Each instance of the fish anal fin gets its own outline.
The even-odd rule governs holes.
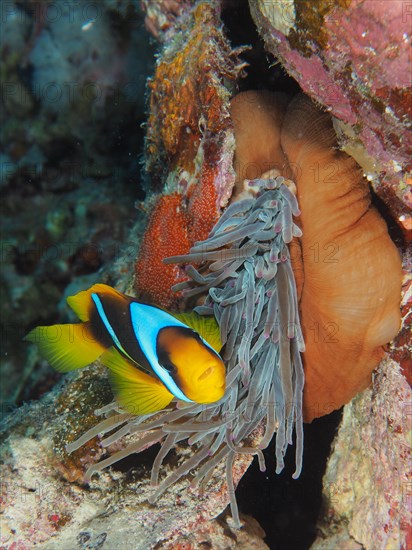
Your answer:
[[[48,326],[40,326],[35,328],[26,335],[25,339],[37,345],[41,356],[48,361],[53,368],[60,372],[67,372],[87,366],[98,358],[106,349],[93,336],[88,323],[81,323],[77,324],[64,324]]]
[[[220,336],[220,328],[214,316],[204,316],[192,311],[191,313],[173,313],[172,315],[179,320],[187,325],[198,333],[215,351],[219,353],[222,347]]]
[[[134,415],[142,415],[158,411],[163,409],[171,402],[174,397],[160,381],[140,370],[138,366],[125,359],[115,348],[110,348],[101,356],[101,361],[110,371],[109,379],[116,398],[122,408]]]

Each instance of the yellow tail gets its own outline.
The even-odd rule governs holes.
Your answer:
[[[106,349],[93,337],[88,323],[83,323],[79,324],[66,324],[47,326],[40,326],[35,328],[26,335],[25,339],[37,345],[41,356],[47,360],[53,368],[60,372],[67,372],[86,366],[98,358]]]
[[[122,294],[108,286],[103,284],[98,284],[67,298],[68,304],[83,323],[75,324],[65,324],[35,327],[24,339],[37,345],[41,356],[47,360],[58,372],[67,372],[87,366],[105,352],[107,348],[94,338],[89,321],[93,306],[92,293],[113,294],[120,298],[125,298]]]

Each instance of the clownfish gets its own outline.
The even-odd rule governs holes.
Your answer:
[[[172,314],[155,306],[144,304],[104,284],[96,284],[87,290],[67,298],[67,303],[82,322],[75,324],[65,324],[37,327],[28,333],[25,339],[37,345],[42,356],[59,372],[66,372],[87,366],[98,358],[109,370],[109,379],[116,399],[125,410],[134,414],[146,414],[163,409],[174,399],[190,403],[212,403],[221,399],[225,391],[225,366],[219,354],[221,344],[218,325],[214,317],[204,317],[194,313]]]

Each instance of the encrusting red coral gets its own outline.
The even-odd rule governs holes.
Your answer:
[[[139,257],[135,265],[135,285],[142,298],[152,300],[155,296],[156,304],[165,307],[170,307],[177,304],[178,294],[172,295],[170,290],[171,286],[184,278],[184,273],[180,266],[163,264],[163,258],[176,254],[184,254],[189,250],[188,225],[189,217],[182,207],[182,195],[174,193],[170,195],[160,197],[152,212],[141,246]]]
[[[188,207],[189,223],[188,229],[190,245],[202,240],[206,239],[208,235],[220,216],[220,211],[217,191],[215,184],[215,180],[217,176],[218,162],[217,162],[220,151],[217,147],[212,147],[208,144],[207,158],[211,160],[211,165],[204,163],[202,167],[199,182],[190,188],[188,193],[189,201]]]
[[[206,238],[219,217],[219,209],[217,205],[216,192],[214,185],[214,169],[203,171],[199,184],[193,187],[193,193],[186,197],[179,193],[174,193],[160,197],[153,210],[141,244],[140,253],[135,265],[135,286],[140,297],[167,308],[176,307],[180,297],[180,293],[171,293],[171,287],[186,278],[184,271],[180,266],[163,264],[163,259],[175,255],[186,254],[195,242]]]
[[[184,271],[178,266],[163,263],[163,259],[175,255],[186,254],[195,242],[206,239],[219,217],[220,211],[218,205],[216,188],[214,184],[216,173],[216,166],[208,167],[204,165],[198,184],[191,187],[186,196],[179,193],[161,196],[154,208],[143,238],[138,259],[135,265],[135,286],[140,296],[164,307],[176,307],[180,297],[180,293],[171,293],[171,286],[185,279]]]

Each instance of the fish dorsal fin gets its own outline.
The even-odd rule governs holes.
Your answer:
[[[91,295],[94,293],[101,295],[110,295],[118,299],[124,300],[129,298],[108,285],[98,283],[87,289],[67,298],[67,302],[70,307],[76,314],[80,320],[85,322],[90,320],[93,303]]]
[[[25,339],[37,345],[41,356],[47,360],[53,368],[60,372],[67,372],[87,366],[94,361],[104,352],[106,348],[96,340],[91,331],[88,323],[81,323],[77,324],[66,324],[47,326],[38,326],[26,335]]]
[[[142,371],[135,365],[130,362],[112,347],[101,356],[101,362],[109,369],[110,373],[109,379],[115,396],[121,407],[132,414],[141,415],[158,411],[163,409],[171,402],[174,397],[158,379],[151,376]]]
[[[172,315],[185,324],[194,330],[218,353],[219,353],[222,347],[220,336],[220,328],[214,316],[204,316],[192,311],[191,313],[173,313]]]

